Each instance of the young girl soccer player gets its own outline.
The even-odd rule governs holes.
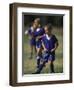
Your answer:
[[[34,32],[36,28],[36,25],[33,23],[31,27],[24,33],[29,35],[30,47],[31,50],[30,55],[30,59],[32,59],[33,55],[33,51],[37,52],[36,51],[36,40],[33,35]]]
[[[35,73],[35,74],[40,73],[43,68],[47,62],[50,63],[50,67],[51,73],[52,73],[56,72],[54,71],[54,67],[55,53],[56,48],[57,50],[58,45],[58,41],[55,35],[52,34],[52,25],[50,24],[48,25],[46,25],[44,29],[45,29],[45,34],[42,38],[42,45],[44,49],[43,59],[43,63],[41,64],[40,65],[40,66]]]
[[[36,28],[33,34],[36,40],[36,44],[37,56],[37,68],[39,68],[41,56],[42,50],[41,52],[42,46],[42,44],[41,39],[42,41],[42,36],[43,36],[45,32],[43,28],[40,27],[40,18],[36,18],[34,21],[34,25],[35,23],[37,30]]]

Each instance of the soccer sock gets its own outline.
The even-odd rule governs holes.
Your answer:
[[[50,65],[51,73],[54,73],[54,64],[52,62]]]
[[[40,59],[38,59],[37,62],[37,67],[39,67],[40,63]]]
[[[37,73],[41,73],[42,70],[45,65],[45,63],[44,61],[42,65],[41,63],[37,71],[35,72]]]
[[[40,63],[40,58],[41,57],[37,56],[37,67],[39,67]]]

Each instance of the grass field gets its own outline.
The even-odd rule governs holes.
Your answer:
[[[56,51],[56,61],[55,59],[54,64],[55,72],[58,73],[62,73],[63,71],[63,32],[62,28],[58,28],[54,27],[53,30],[53,32],[56,36],[58,40],[59,44],[59,46],[57,50]],[[24,67],[23,72],[25,74],[31,74],[36,71],[37,67],[36,69],[36,58],[34,53],[33,58],[34,59],[29,59],[30,55],[30,48],[29,43],[28,36],[24,35],[24,60],[23,67],[24,65],[23,69]],[[50,73],[50,68],[48,63],[45,68],[44,66],[44,68],[41,73]]]

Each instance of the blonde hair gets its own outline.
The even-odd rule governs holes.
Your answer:
[[[39,25],[40,23],[40,18],[37,18],[33,21],[37,21]]]

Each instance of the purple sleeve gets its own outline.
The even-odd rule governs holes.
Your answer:
[[[30,35],[32,35],[31,28],[29,28],[28,33]]]
[[[41,40],[44,44],[45,38],[45,36],[43,36]]]

